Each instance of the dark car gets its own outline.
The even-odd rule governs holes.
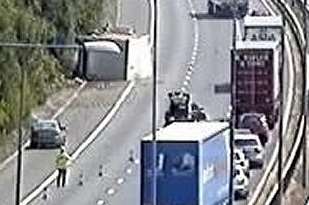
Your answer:
[[[251,132],[259,136],[261,143],[264,147],[267,142],[270,134],[270,130],[268,124],[267,124],[265,115],[260,113],[245,113],[240,117],[240,121],[239,128],[249,129]]]
[[[173,122],[178,121],[176,122],[183,121],[188,121],[189,113],[189,108],[190,96],[188,93],[180,91],[181,90],[177,90],[173,92],[169,92],[168,95],[170,103],[169,108],[165,113],[165,127]]]
[[[35,122],[34,122],[31,127],[30,142],[30,148],[58,148],[64,145],[65,145],[66,137],[65,131],[66,127],[56,120],[39,120]]]

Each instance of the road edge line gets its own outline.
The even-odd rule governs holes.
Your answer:
[[[97,127],[81,145],[79,145],[72,155],[73,160],[77,159],[84,150],[96,139],[101,131],[107,126],[123,103],[132,90],[135,84],[134,80],[130,82],[114,105],[104,118],[103,120]],[[53,170],[50,175],[45,179],[38,186],[21,201],[20,205],[26,205],[36,198],[43,190],[44,188],[48,186],[56,179],[57,175],[57,170]]]
[[[65,104],[60,107],[57,111],[51,118],[51,119],[55,119],[56,118],[64,112],[78,96],[81,91],[85,86],[87,83],[88,82],[84,81],[66,102]],[[13,153],[6,159],[0,164],[0,171],[4,170],[9,163],[15,158],[17,157],[18,151],[16,151]],[[23,150],[30,145],[30,141],[29,139],[23,144],[22,148]]]
[[[288,160],[286,164],[283,168],[283,177],[282,177],[284,180],[292,164],[298,149],[302,140],[303,129],[304,123],[304,117],[302,117],[300,128],[300,130],[302,131],[298,132],[297,138],[295,144],[296,146],[293,147],[292,151],[287,160]],[[268,196],[266,200],[265,205],[270,205],[276,194],[278,190],[278,182],[276,182],[274,187],[271,189],[271,193]]]
[[[253,205],[257,201],[257,197],[259,196],[261,191],[265,184],[267,179],[269,176],[272,170],[275,163],[277,157],[276,152],[278,155],[279,143],[277,142],[271,159],[270,160],[268,165],[259,183],[256,187],[255,191],[252,196],[250,201],[249,201],[248,205]],[[289,63],[289,70],[288,68],[289,73],[291,72],[290,68],[294,67],[294,65],[290,66],[293,63],[289,60],[291,60],[291,46],[289,41],[290,40],[285,38],[285,41],[287,41],[289,49],[287,49],[289,54],[288,53]],[[273,10],[265,0],[261,0],[263,4],[269,12],[273,15],[275,15],[275,13]],[[289,108],[287,112],[291,112],[290,111],[292,100],[292,95],[290,94],[288,94],[288,102],[289,104],[287,105]],[[284,127],[284,134],[286,134],[287,125],[285,126]],[[295,80],[295,76],[293,76],[293,81]],[[290,90],[292,86],[289,86],[288,90],[289,89]],[[288,123],[288,120],[286,120],[286,123]],[[293,70],[292,73],[294,73]],[[293,83],[289,84],[292,85],[292,84]]]

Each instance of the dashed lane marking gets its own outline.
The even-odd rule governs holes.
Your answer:
[[[184,80],[183,85],[188,86],[188,82],[186,80],[185,82]]]
[[[113,188],[108,188],[106,192],[108,195],[114,195],[116,192],[117,191]]]
[[[131,168],[127,168],[126,171],[127,174],[132,174],[132,169]]]
[[[105,205],[106,204],[104,200],[98,200],[96,204],[99,205]]]
[[[117,184],[119,184],[119,185],[124,183],[125,179],[121,177],[120,176],[117,180]]]
[[[121,106],[122,104],[130,93],[134,86],[134,81],[131,81],[112,108],[107,114],[103,121],[102,121],[98,126],[90,135],[81,146],[79,146],[75,152],[72,155],[73,160],[77,159],[77,158],[96,138],[103,129],[107,126]],[[42,192],[44,188],[49,186],[56,178],[57,174],[56,170],[50,174],[45,181],[44,181],[34,190],[27,196],[23,199],[20,205],[26,205],[32,201],[34,199]]]

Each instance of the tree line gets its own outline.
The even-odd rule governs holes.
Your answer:
[[[71,0],[0,0],[0,42],[9,42],[53,44],[72,44],[77,35],[83,35],[91,32],[95,29],[99,28],[107,23],[114,26],[117,13],[117,0],[79,0],[75,1]],[[66,61],[72,55],[72,51],[66,51],[39,49],[0,47],[0,144],[8,140],[8,134],[17,127],[19,112],[19,93],[21,70],[25,70],[24,97],[24,118],[28,116],[32,109],[40,104],[44,103],[48,95],[66,84],[65,75],[67,74]]]

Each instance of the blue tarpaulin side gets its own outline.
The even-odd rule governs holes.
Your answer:
[[[157,205],[198,205],[198,142],[159,142],[157,145]],[[153,177],[152,172],[153,148],[152,143],[148,141],[149,142],[142,142],[142,185],[141,189],[142,193],[141,200],[143,205],[151,204],[153,195],[152,194],[152,181]]]

